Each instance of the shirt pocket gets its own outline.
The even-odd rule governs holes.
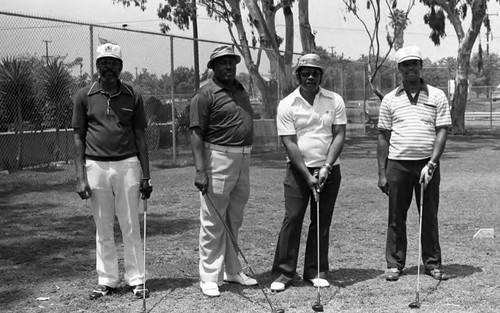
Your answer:
[[[436,112],[437,108],[435,105],[428,103],[422,103],[418,108],[418,119],[426,124],[432,125],[435,124]]]

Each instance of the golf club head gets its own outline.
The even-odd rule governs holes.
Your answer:
[[[274,309],[272,313],[285,313],[285,310],[283,309]]]
[[[322,305],[318,303],[314,304],[312,307],[313,311],[318,312],[324,312],[324,310],[323,305]]]
[[[417,292],[416,296],[415,301],[411,302],[409,305],[409,307],[413,309],[417,309],[420,308],[419,293]]]
[[[420,308],[420,303],[416,301],[412,302],[409,304],[409,307],[413,309],[417,309]]]

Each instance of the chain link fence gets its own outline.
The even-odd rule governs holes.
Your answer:
[[[211,74],[206,68],[206,63],[213,48],[222,43],[143,31],[26,15],[8,12],[0,12],[0,40],[5,43],[0,52],[0,152],[0,171],[14,171],[26,168],[70,163],[73,158],[73,132],[71,128],[72,98],[77,90],[97,79],[95,64],[95,48],[103,42],[114,42],[122,47],[124,63],[121,79],[133,85],[143,96],[149,125],[146,133],[151,161],[162,167],[171,164],[180,165],[190,156],[188,126],[189,120],[189,102],[198,82],[195,73],[195,51],[199,51],[199,80],[202,84]],[[369,87],[365,63],[339,59],[322,54],[326,67],[321,86],[339,93],[345,100],[348,117],[348,136],[364,136],[366,126],[375,127],[378,117],[379,100],[375,99]],[[274,149],[278,148],[274,120],[260,119],[265,116],[262,95],[242,61],[238,66],[238,77],[249,93],[255,113],[257,148]],[[376,84],[385,93],[393,89],[400,79],[393,65],[382,68]],[[279,77],[270,71],[262,73],[270,64],[263,52],[260,69],[262,77],[271,81],[279,81]],[[447,91],[447,82],[433,80],[433,73],[449,69],[424,69],[424,74],[430,77],[430,83]],[[492,98],[493,90],[474,90],[470,94],[481,100]],[[278,84],[276,102],[289,92]],[[251,49],[256,61],[259,49]],[[294,54],[293,64],[297,63],[300,54]]]

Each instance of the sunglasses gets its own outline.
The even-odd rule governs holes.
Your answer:
[[[316,70],[312,71],[300,71],[299,74],[302,78],[308,78],[312,76],[314,78],[318,78],[321,74],[323,72]]]

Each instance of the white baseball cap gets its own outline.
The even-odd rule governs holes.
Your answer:
[[[396,54],[396,59],[398,64],[409,60],[417,60],[422,61],[421,52],[420,48],[416,46],[410,46],[399,49]]]
[[[96,52],[97,52],[97,56],[96,60],[98,60],[101,58],[108,57],[115,58],[121,61],[122,61],[122,55],[120,46],[113,44],[109,43],[105,43],[105,44],[98,46]]]

